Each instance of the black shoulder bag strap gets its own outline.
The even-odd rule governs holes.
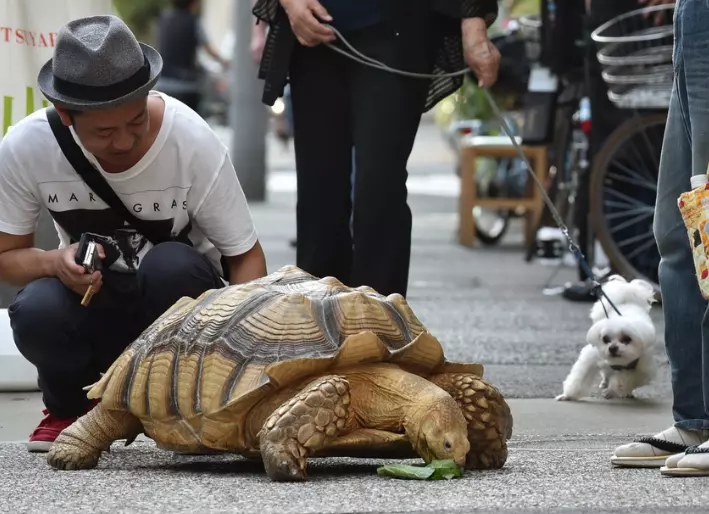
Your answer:
[[[54,108],[50,107],[46,111],[49,124],[59,145],[68,161],[89,187],[107,204],[121,214],[127,222],[155,245],[164,242],[148,223],[134,216],[120,199],[98,170],[91,164],[75,141],[68,127],[63,124],[60,117]]]

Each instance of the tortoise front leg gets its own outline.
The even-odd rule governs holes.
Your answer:
[[[467,373],[444,373],[429,377],[429,380],[443,389],[453,397],[461,408],[468,423],[468,437],[471,447],[466,460],[465,469],[498,469],[503,467],[508,457],[507,442],[511,435],[513,422],[510,409],[500,392],[491,385],[475,375]]]
[[[126,439],[131,443],[143,430],[142,425],[138,419],[128,412],[107,410],[99,403],[96,407],[62,431],[55,441],[47,455],[47,461],[53,468],[66,470],[89,469],[95,468],[102,452],[108,450],[113,442],[120,439]]]
[[[340,376],[326,376],[313,381],[299,393],[272,413],[259,433],[260,443],[260,451],[267,474],[275,481],[289,481],[306,480],[306,459],[309,453],[323,447],[343,432],[350,417],[350,397],[348,380]]]

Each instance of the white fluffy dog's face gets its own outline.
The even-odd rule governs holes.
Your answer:
[[[598,321],[592,326],[587,335],[587,342],[594,346],[602,359],[611,365],[626,365],[638,359],[644,353],[647,342],[654,337],[654,329],[636,318],[615,317]]]

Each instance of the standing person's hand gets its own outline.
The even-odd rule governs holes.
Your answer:
[[[330,42],[334,40],[336,36],[330,28],[324,27],[317,17],[326,22],[331,22],[332,18],[324,7],[316,0],[279,0],[287,14],[294,33],[299,41],[302,45],[312,47],[324,42]]]
[[[667,4],[671,4],[676,2],[676,0],[638,0],[638,3],[643,4],[647,7],[649,7]],[[655,15],[654,20],[656,24],[660,24],[664,15],[668,13],[664,10],[659,10]],[[646,19],[652,13],[646,13],[645,15]]]
[[[87,273],[83,266],[76,264],[75,260],[78,244],[77,242],[59,251],[54,267],[54,275],[59,278],[64,285],[81,296],[83,296],[90,285],[93,285],[94,292],[96,293],[100,290],[102,283],[102,275],[100,271],[96,271],[92,274]],[[100,259],[105,259],[105,253],[101,245],[97,245]]]
[[[483,88],[489,88],[495,83],[497,79],[501,55],[498,50],[488,37],[487,28],[484,18],[466,18],[461,23],[464,55],[467,63],[478,79],[478,85]]]

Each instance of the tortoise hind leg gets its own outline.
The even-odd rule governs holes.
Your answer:
[[[453,397],[461,408],[468,423],[468,437],[471,447],[466,460],[465,469],[498,469],[503,467],[508,457],[507,441],[511,436],[513,423],[511,413],[508,405],[499,391],[491,385],[476,375],[468,373],[443,373],[429,377],[429,380],[443,389]]]
[[[143,430],[142,423],[129,412],[106,410],[100,402],[96,407],[62,431],[55,441],[47,455],[47,461],[53,468],[66,470],[89,469],[95,468],[102,452],[108,450],[113,441],[126,438],[130,444]]]
[[[259,434],[260,451],[266,471],[271,479],[277,481],[297,481],[306,479],[306,459],[309,454],[325,446],[344,431],[350,417],[350,403],[349,382],[342,376],[325,376],[310,383],[298,394],[276,409],[266,421]]]

